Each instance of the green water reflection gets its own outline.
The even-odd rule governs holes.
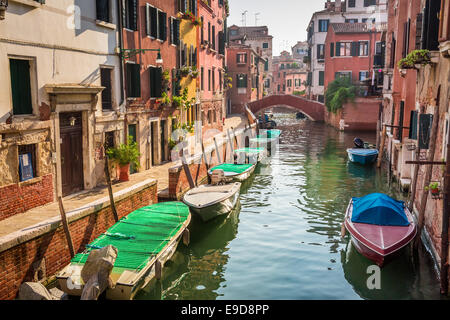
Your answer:
[[[342,240],[340,233],[344,213],[350,197],[363,195],[373,192],[383,192],[402,200],[402,196],[393,185],[389,185],[387,177],[374,167],[363,167],[348,162],[346,148],[352,146],[355,133],[339,133],[325,125],[295,119],[295,115],[276,114],[278,128],[283,131],[279,149],[268,165],[258,167],[251,179],[243,185],[239,205],[229,217],[217,219],[206,224],[194,218],[191,228],[191,244],[187,247],[181,244],[174,258],[165,269],[164,277],[158,284],[141,292],[136,299],[439,299],[439,284],[433,269],[433,263],[423,248],[413,256],[407,249],[400,257],[383,268],[381,272],[381,290],[370,290],[367,286],[367,269],[372,263],[357,252],[352,246],[348,236]],[[375,143],[375,134],[357,134],[365,141]]]

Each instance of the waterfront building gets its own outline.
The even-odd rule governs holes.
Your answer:
[[[255,51],[251,46],[235,42],[230,42],[226,52],[227,54],[227,74],[232,80],[232,88],[227,91],[227,98],[229,102],[229,108],[228,113],[244,113],[244,109],[246,104],[253,101],[259,100],[263,98],[264,83],[263,82],[264,70],[267,60],[263,59],[261,50]]]
[[[291,94],[304,95],[306,87],[307,73],[305,66],[302,60],[296,58],[287,51],[282,51],[280,56],[274,57],[272,66],[273,66],[272,72],[273,78],[273,92],[276,94]]]
[[[445,176],[444,165],[425,165],[423,161],[448,162],[447,154],[449,141],[450,113],[450,103],[448,74],[450,74],[450,0],[433,1],[407,0],[389,1],[389,16],[387,40],[387,48],[383,111],[380,118],[379,139],[382,139],[383,125],[386,126],[386,140],[384,146],[385,157],[395,179],[399,181],[403,189],[411,191],[410,206],[418,216],[419,225],[424,227],[424,238],[441,272],[441,292],[448,292],[448,263],[449,259],[448,242],[448,207],[443,200],[444,194],[449,192],[449,185],[444,183]],[[429,60],[422,64],[416,61],[410,66],[399,64],[400,60],[417,50],[427,50]],[[441,190],[441,194],[437,196],[431,194],[428,189],[430,182],[436,183]],[[406,164],[412,160],[422,162],[422,164]]]
[[[124,96],[121,83],[121,61],[117,53],[118,23],[119,9],[116,1],[49,1],[10,1],[3,20],[0,21],[0,132],[0,220],[56,200],[56,196],[66,196],[82,190],[91,189],[104,182],[104,144],[113,145],[124,141]]]
[[[330,23],[366,23],[378,25],[384,25],[387,21],[387,0],[374,1],[370,0],[361,0],[345,1],[337,0],[333,2],[329,1],[325,2],[325,9],[314,13],[307,28],[309,49],[308,55],[305,60],[308,64],[308,88],[307,93],[309,98],[320,102],[324,102],[324,86],[322,80],[325,67],[325,41]]]
[[[203,132],[212,129],[216,129],[222,132],[224,120],[226,116],[224,92],[225,62],[225,44],[227,12],[223,1],[213,0],[207,1],[199,1],[199,15],[202,23],[200,27],[199,38],[200,93]]]
[[[273,37],[269,33],[268,26],[251,26],[247,27],[234,25],[228,28],[229,40],[232,41],[243,39],[245,44],[250,46],[255,51],[261,50],[261,54],[265,61],[264,70],[265,75],[264,80],[264,90],[266,93],[265,95],[273,94],[273,84],[272,86],[273,79],[271,70],[273,69],[272,60],[273,62]]]

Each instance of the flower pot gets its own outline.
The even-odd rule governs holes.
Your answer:
[[[129,172],[130,164],[126,164],[128,165],[119,165],[119,180],[123,182],[128,181],[129,181]]]

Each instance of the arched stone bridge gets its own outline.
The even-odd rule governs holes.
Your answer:
[[[309,100],[302,97],[297,96],[293,95],[271,95],[263,98],[263,99],[248,103],[248,108],[255,114],[260,111],[264,109],[277,106],[282,105],[288,106],[296,109],[302,112],[310,118],[315,121],[324,121],[325,115],[325,105],[316,101]]]

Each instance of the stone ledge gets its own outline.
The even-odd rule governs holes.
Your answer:
[[[0,252],[2,252],[54,230],[61,226],[61,222],[60,215],[58,214],[52,218],[43,221],[31,226],[25,228],[19,231],[13,232],[0,238]],[[66,212],[67,219],[69,224],[110,206],[109,200],[109,196],[107,196],[89,203],[77,209]],[[117,202],[122,200],[152,186],[157,185],[157,180],[153,179],[148,179],[132,186],[116,192],[114,194],[114,200]],[[70,198],[66,199],[67,202]]]

